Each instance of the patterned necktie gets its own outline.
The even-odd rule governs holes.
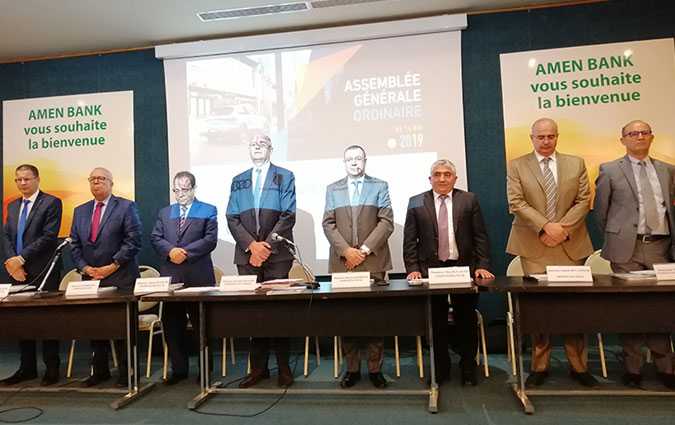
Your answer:
[[[554,221],[555,217],[558,195],[557,186],[553,174],[548,166],[552,158],[542,158],[543,166],[544,183],[546,198],[546,210],[545,215],[550,221]]]
[[[645,161],[639,161],[640,168],[639,177],[640,190],[642,197],[645,220],[647,228],[646,233],[651,234],[659,225],[659,220],[654,193],[651,183],[649,181],[647,174]]]
[[[178,230],[180,233],[183,229],[186,221],[187,215],[187,206],[185,205],[180,205],[180,214]]]
[[[91,224],[90,239],[91,242],[96,242],[98,234],[101,218],[101,214],[104,203],[102,202],[97,202],[96,205]]]
[[[261,171],[263,171],[259,168],[256,168],[255,171],[256,174],[253,194],[254,200],[254,205],[256,209],[259,209],[260,205],[261,193]]]
[[[21,255],[21,251],[23,250],[23,234],[25,230],[26,221],[27,221],[28,210],[28,206],[31,201],[27,199],[24,199],[22,208],[18,223],[17,231],[16,246],[16,251],[17,255]]]
[[[360,200],[360,186],[361,180],[357,180],[352,182],[354,186],[354,188],[351,201],[351,205],[354,206],[358,205]]]
[[[440,205],[438,215],[438,256],[440,260],[444,262],[448,260],[450,256],[449,230],[448,213],[446,202],[447,195],[439,195]]]

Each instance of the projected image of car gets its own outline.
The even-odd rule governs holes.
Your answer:
[[[249,105],[236,105],[232,106],[220,108],[217,115],[212,116],[204,121],[204,128],[201,135],[206,138],[208,142],[216,142],[233,144],[246,143],[255,132],[267,132],[269,128],[268,121],[266,117],[255,112],[253,108]]]

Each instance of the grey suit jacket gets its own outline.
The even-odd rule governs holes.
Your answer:
[[[631,164],[627,156],[600,165],[598,177],[596,181],[596,195],[594,205],[594,213],[601,228],[604,233],[604,244],[602,250],[602,257],[612,262],[620,263],[626,262],[632,257],[636,239],[639,216],[639,206],[637,186]],[[670,164],[651,159],[658,176],[661,187],[663,198],[666,204],[666,212],[671,234],[675,228],[675,209],[673,204],[675,199],[675,167]],[[675,239],[671,238],[671,261],[675,256]]]
[[[327,188],[326,195],[326,203],[323,221],[323,230],[330,244],[329,267],[329,272],[342,272],[347,271],[342,253],[348,247],[359,247],[365,244],[371,251],[364,262],[353,271],[383,272],[392,269],[391,256],[388,243],[388,239],[394,230],[393,217],[387,182],[365,175],[359,205],[354,207],[350,205],[347,177],[330,184]]]

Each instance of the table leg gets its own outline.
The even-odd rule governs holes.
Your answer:
[[[512,388],[514,393],[521,403],[526,414],[533,414],[535,410],[534,406],[528,397],[525,390],[524,367],[523,363],[522,340],[522,336],[520,324],[520,309],[519,296],[515,293],[514,323],[515,337],[515,353],[517,357],[516,366],[516,383],[512,384]]]
[[[430,367],[430,379],[429,400],[428,411],[431,413],[438,413],[438,404],[439,390],[436,379],[436,374],[434,356],[434,349],[433,328],[432,317],[431,296],[427,294],[426,300],[427,332],[429,345]]]
[[[204,302],[199,302],[199,315],[200,319],[199,334],[199,344],[200,348],[199,353],[200,388],[200,393],[191,400],[188,404],[188,409],[194,410],[207,400],[210,395],[208,388],[208,362],[206,357],[208,348],[206,344],[205,317],[205,306]]]

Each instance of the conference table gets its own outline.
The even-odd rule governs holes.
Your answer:
[[[139,384],[137,341],[138,319],[137,297],[127,293],[115,291],[80,297],[65,297],[64,292],[48,292],[39,294],[32,292],[12,294],[0,302],[0,339],[12,340],[27,339],[53,339],[60,340],[85,339],[125,339],[128,370],[128,388],[83,388],[73,384],[80,384],[81,380],[73,380],[62,385],[42,386],[20,384],[13,386],[0,386],[0,391],[11,392],[24,391],[39,392],[71,392],[123,394],[121,398],[115,400],[109,405],[114,409],[118,409],[134,401],[149,391],[155,385],[151,383]]]
[[[188,403],[188,409],[196,409],[211,396],[217,394],[276,394],[339,395],[423,396],[428,399],[428,412],[437,413],[439,391],[435,376],[434,349],[431,316],[431,296],[476,292],[476,286],[460,288],[451,285],[427,286],[410,286],[406,280],[390,280],[386,286],[372,286],[360,288],[334,288],[328,283],[322,283],[319,289],[303,289],[299,292],[284,290],[271,296],[269,292],[227,292],[216,290],[200,293],[177,291],[173,293],[156,293],[141,297],[143,301],[172,302],[198,302],[200,318],[199,340],[201,381],[199,394]],[[211,383],[209,367],[209,341],[230,337],[280,337],[341,336],[411,336],[426,335],[429,345],[430,385],[421,389],[340,389],[335,383],[335,388],[298,388],[297,384],[289,388],[224,388],[218,383]]]
[[[522,404],[525,413],[532,414],[536,410],[529,396],[614,396],[618,395],[633,396],[675,396],[675,392],[621,388],[603,388],[602,383],[598,388],[586,389],[562,389],[526,388],[522,349],[523,335],[540,333],[558,335],[562,334],[607,332],[612,333],[672,333],[675,329],[675,282],[658,282],[654,280],[632,281],[621,280],[607,275],[594,275],[592,284],[579,282],[555,283],[538,282],[527,278],[500,277],[490,282],[478,284],[482,290],[507,292],[512,295],[515,336],[516,372],[516,382],[512,384],[512,390]]]

